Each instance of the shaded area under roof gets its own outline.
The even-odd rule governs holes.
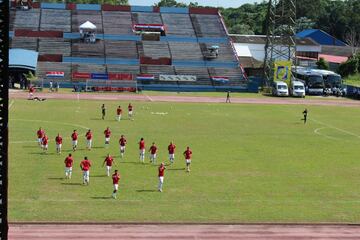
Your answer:
[[[27,70],[36,71],[38,58],[38,52],[22,49],[10,49],[9,52],[9,68],[25,69]]]

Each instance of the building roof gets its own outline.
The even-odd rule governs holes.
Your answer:
[[[332,55],[336,56],[340,56],[349,57],[353,55],[353,48],[349,46],[324,46],[326,45],[322,46],[322,54]]]
[[[36,71],[37,65],[38,56],[38,52],[22,49],[10,49],[9,52],[9,68],[16,68],[25,69],[27,70]]]
[[[319,54],[319,58],[323,58],[326,61],[331,63],[335,63],[339,64],[347,61],[348,59],[348,57],[338,56],[323,54]]]
[[[317,43],[321,45],[325,45],[342,46],[346,46],[346,44],[327,33],[319,29],[306,29],[308,30],[304,30],[296,34],[297,37],[302,38],[310,38],[314,40]]]
[[[229,35],[233,42],[238,43],[260,44],[266,44],[266,35],[245,35],[231,34]],[[295,41],[296,41],[296,45],[309,46],[316,46],[320,45],[318,44],[310,38],[296,38]]]
[[[239,61],[244,68],[262,68],[263,64],[263,62],[259,61],[252,57],[241,57],[240,55],[239,60]]]

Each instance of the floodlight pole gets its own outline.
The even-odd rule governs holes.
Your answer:
[[[267,16],[266,23],[266,43],[265,47],[264,70],[264,81],[263,85],[268,88],[273,80],[274,74],[274,62],[277,60],[284,60],[291,61],[294,66],[296,62],[296,51],[295,32],[296,10],[296,0],[269,0]]]
[[[0,240],[8,239],[8,220],[7,216],[8,198],[7,200],[8,194],[8,115],[9,99],[8,101],[9,71],[8,67],[9,61],[9,0],[0,0],[0,222]]]

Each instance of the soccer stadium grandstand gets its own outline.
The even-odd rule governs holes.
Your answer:
[[[217,9],[211,8],[185,8],[163,7],[127,6],[88,4],[34,3],[28,10],[22,10],[13,5],[10,21],[10,47],[36,51],[39,55],[36,72],[37,78],[43,82],[50,81],[48,76],[53,75],[48,73],[61,72],[61,78],[56,79],[63,86],[81,85],[92,80],[111,80],[112,83],[118,81],[120,86],[121,80],[136,82],[137,88],[154,90],[209,91],[247,91],[248,82],[234,49],[221,15]],[[94,26],[93,33],[94,41],[89,42],[84,41],[84,31],[78,27],[89,21],[90,26]],[[217,49],[211,53],[209,58],[209,49]]]

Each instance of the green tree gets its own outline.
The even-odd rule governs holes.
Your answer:
[[[324,58],[320,58],[316,63],[318,69],[322,69],[327,70],[329,69],[329,63],[327,61],[326,62]]]
[[[245,24],[237,24],[235,25],[230,28],[229,27],[229,32],[233,34],[242,34],[253,35],[254,33],[250,27],[249,25]]]

